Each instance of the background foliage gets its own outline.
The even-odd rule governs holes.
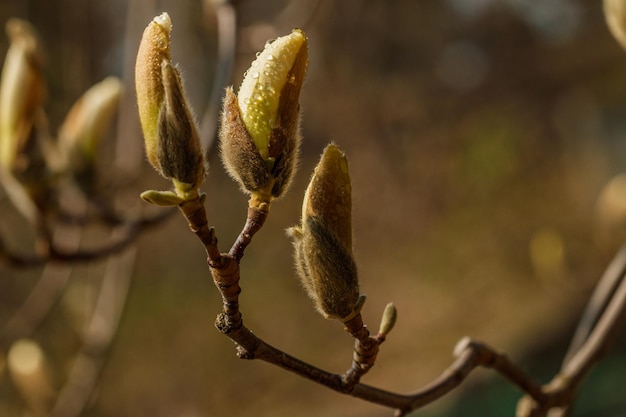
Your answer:
[[[353,179],[355,248],[363,292],[369,296],[363,317],[374,325],[387,301],[394,300],[400,314],[396,329],[383,347],[377,364],[364,381],[406,393],[432,379],[449,363],[454,343],[466,334],[487,341],[517,359],[526,358],[537,376],[554,372],[587,295],[622,238],[622,202],[600,203],[603,186],[625,170],[626,56],[607,32],[599,3],[570,0],[523,2],[512,0],[389,1],[239,1],[241,32],[233,82],[237,86],[251,59],[267,40],[301,26],[310,38],[311,65],[302,97],[304,143],[301,167],[295,187],[273,207],[270,219],[251,247],[242,266],[242,310],[249,327],[277,346],[331,370],[341,371],[349,364],[351,341],[336,324],[319,319],[294,278],[290,245],[283,230],[297,222],[301,197],[312,166],[327,141],[335,141],[348,153]],[[202,250],[178,215],[142,236],[128,304],[93,402],[84,416],[137,415],[189,417],[232,415],[366,416],[385,415],[389,411],[342,396],[258,362],[245,363],[234,357],[232,344],[213,330],[213,320],[220,304],[209,277]],[[110,74],[129,77],[141,32],[151,17],[166,9],[174,21],[173,58],[181,64],[192,103],[201,115],[209,96],[215,56],[215,22],[198,1],[4,0],[0,4],[0,25],[13,15],[31,21],[39,30],[45,46],[50,90],[47,104],[54,132],[71,103],[89,86]],[[101,264],[95,263],[76,268],[68,293],[35,334],[61,379],[78,342],[75,330],[84,324],[91,295],[87,283],[99,279]],[[210,220],[224,244],[232,243],[245,217],[245,199],[224,173],[214,152],[206,191]],[[456,412],[454,402],[465,394],[478,404],[474,416],[512,415],[517,393],[512,389],[501,394],[491,386],[499,378],[480,371],[462,392],[415,415],[468,415],[473,403]],[[622,415],[626,409],[618,390],[626,360],[620,348],[583,387],[585,402],[575,415]],[[102,175],[107,176],[106,157],[144,158],[131,83],[116,135],[122,151],[104,151]],[[15,271],[0,264],[0,324],[7,321],[34,284],[40,271]],[[1,200],[0,232],[19,243],[23,225],[6,200]],[[5,372],[0,374],[0,415],[16,415],[16,396]],[[145,173],[130,187],[138,193],[163,181],[144,164]],[[0,39],[0,50],[6,51],[6,38]]]

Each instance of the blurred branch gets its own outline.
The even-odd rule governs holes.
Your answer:
[[[72,266],[64,264],[56,265],[47,264],[43,270],[40,278],[18,310],[7,323],[2,334],[2,344],[5,350],[18,339],[31,336],[42,321],[47,315],[63,293],[72,271]],[[53,241],[58,242],[62,241],[67,249],[73,251],[78,250],[82,235],[82,230],[78,227],[58,226],[53,235]],[[82,210],[87,209],[84,204]]]
[[[583,343],[575,351],[571,349],[560,371],[546,387],[555,398],[562,398],[557,405],[561,408],[550,414],[551,417],[566,416],[579,389],[592,367],[606,355],[612,343],[623,327],[626,320],[626,280],[624,276],[626,272],[626,244],[620,249],[608,268],[593,295],[583,316],[583,320],[590,319],[589,315],[599,315],[592,325],[586,321],[579,326],[577,330],[588,331]],[[520,417],[528,417],[544,415],[547,409],[539,404],[530,404],[527,414],[520,414]],[[526,398],[521,401],[528,402]]]
[[[81,414],[91,396],[97,382],[104,363],[106,353],[116,333],[122,313],[126,301],[135,260],[136,250],[132,245],[124,252],[108,259],[98,298],[89,323],[83,335],[83,345],[75,358],[67,380],[62,389],[49,416],[56,417],[73,417]],[[119,235],[125,232],[119,228],[112,233],[112,239],[120,239]]]
[[[305,28],[310,20],[313,18],[321,5],[321,0],[290,0],[276,18],[276,25],[280,27],[284,27],[287,29],[292,29],[294,22],[299,22],[296,27]]]
[[[578,324],[567,353],[562,364],[565,366],[580,349],[587,340],[605,311],[623,280],[626,274],[626,243],[618,250],[618,252],[607,268],[596,287]]]
[[[143,231],[148,228],[159,224],[174,212],[171,210],[164,210],[156,215],[149,217],[128,222],[121,229],[123,233],[116,233],[116,239],[100,247],[91,249],[79,250],[75,250],[65,247],[61,248],[56,245],[52,245],[49,249],[48,253],[44,255],[18,253],[11,250],[0,239],[0,259],[11,266],[20,268],[40,266],[50,262],[60,263],[73,262],[85,262],[100,259],[113,254],[119,253],[134,241],[139,235]]]

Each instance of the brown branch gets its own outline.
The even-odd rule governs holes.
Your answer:
[[[290,355],[270,345],[250,331],[243,323],[242,316],[239,309],[240,279],[239,260],[232,253],[220,254],[217,247],[217,239],[213,228],[208,227],[202,199],[198,199],[181,204],[180,209],[187,219],[190,228],[204,244],[214,282],[222,297],[223,308],[215,323],[217,329],[237,344],[237,356],[243,359],[259,359],[277,366],[341,393],[346,394],[374,403],[396,409],[398,417],[428,404],[448,393],[462,383],[473,370],[478,367],[492,368],[501,374],[523,391],[529,393],[534,400],[543,404],[547,398],[540,386],[505,356],[486,345],[466,338],[459,342],[455,350],[456,360],[440,377],[421,390],[411,395],[402,395],[359,383],[359,379],[373,363],[378,345],[382,340],[373,341],[360,318],[346,324],[348,330],[357,340],[355,349],[357,355],[364,354],[357,361],[357,368],[365,364],[365,369],[350,371],[343,375],[336,374],[323,370]],[[250,244],[252,234],[245,241]],[[247,220],[242,236],[248,227]],[[240,253],[235,249],[230,250],[235,254]],[[261,229],[262,224],[254,229]]]
[[[88,402],[96,385],[105,360],[105,354],[116,333],[127,297],[135,259],[136,249],[131,246],[124,252],[108,259],[98,298],[89,323],[83,335],[83,345],[74,360],[67,379],[50,413],[50,417],[75,417],[80,415]],[[121,231],[113,231],[114,235]]]
[[[46,265],[41,274],[40,278],[20,307],[6,324],[1,336],[3,346],[6,351],[18,339],[31,336],[39,326],[63,293],[72,272],[71,266],[62,264],[60,265]],[[57,226],[53,234],[53,242],[63,242],[65,246],[71,250],[78,250],[83,231],[77,227]],[[86,205],[82,205],[81,210],[86,209]]]
[[[354,318],[345,323],[345,329],[355,340],[352,365],[342,376],[343,383],[349,386],[355,386],[360,380],[371,368],[374,365],[380,345],[384,339],[370,336],[370,332],[364,324],[360,312]]]
[[[243,257],[245,249],[251,243],[252,237],[262,228],[267,218],[268,212],[257,207],[249,206],[246,222],[241,232],[229,251],[229,255],[238,261]]]
[[[582,340],[581,331],[584,337],[582,344],[578,347],[579,339],[575,337],[561,370],[543,389],[548,395],[546,401],[537,401],[526,396],[521,399],[518,405],[518,417],[534,417],[543,416],[551,409],[558,409],[552,415],[567,415],[573,401],[582,383],[593,366],[605,356],[617,334],[621,331],[626,320],[626,244],[618,252],[608,267],[591,299],[583,317],[583,322],[578,328],[577,334]]]

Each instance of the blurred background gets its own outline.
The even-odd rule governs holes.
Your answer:
[[[311,63],[302,97],[304,142],[298,178],[288,195],[274,204],[269,220],[250,246],[242,263],[242,311],[248,327],[274,346],[332,372],[342,372],[350,365],[352,341],[338,323],[323,320],[313,309],[294,274],[290,244],[284,230],[298,221],[302,196],[311,171],[326,143],[334,140],[349,156],[353,187],[355,249],[363,293],[368,295],[363,318],[375,330],[386,302],[393,301],[399,310],[398,322],[364,383],[408,394],[432,380],[451,363],[453,346],[464,336],[473,336],[503,351],[544,383],[558,370],[575,325],[595,283],[624,238],[626,208],[626,110],[626,55],[607,30],[600,2],[577,0],[436,0],[422,1],[238,0],[238,41],[232,83],[235,87],[265,41],[300,27],[309,35]],[[392,411],[333,392],[261,362],[238,360],[232,343],[212,327],[221,304],[207,269],[202,248],[178,214],[138,238],[129,289],[115,338],[103,356],[98,381],[81,415],[86,417],[131,416],[171,417],[252,416],[390,416]],[[70,106],[87,88],[111,74],[123,78],[127,90],[120,115],[103,150],[102,177],[120,174],[128,205],[140,207],[139,192],[170,187],[144,161],[138,170],[111,169],[112,162],[144,160],[134,101],[133,66],[141,33],[152,17],[166,10],[173,20],[173,60],[180,63],[191,102],[198,115],[205,113],[216,71],[217,21],[210,5],[197,0],[0,0],[0,25],[13,16],[29,20],[38,30],[45,49],[48,98],[46,105],[52,133],[57,130]],[[106,261],[97,261],[75,267],[52,308],[27,337],[39,347],[50,383],[49,397],[62,388],[81,346],[81,332],[89,324]],[[420,416],[512,416],[520,393],[492,372],[479,369],[456,393],[411,415]],[[620,344],[586,381],[573,416],[626,416],[623,387],[626,370],[625,343]],[[229,247],[245,221],[246,199],[223,171],[218,152],[212,152],[205,190],[210,223],[216,226],[222,249]],[[9,325],[45,271],[40,268],[16,269],[0,264],[0,330]],[[0,416],[35,415],[4,361],[13,341],[5,336],[0,361]],[[0,234],[15,245],[29,241],[19,216],[5,198],[1,203]],[[95,242],[109,236],[97,230],[89,236]],[[9,45],[2,35],[0,49],[3,55]]]

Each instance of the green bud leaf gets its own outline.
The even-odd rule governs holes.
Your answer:
[[[148,190],[141,193],[140,197],[145,201],[151,204],[159,206],[169,207],[173,206],[177,206],[186,200],[173,191],[164,191]]]

